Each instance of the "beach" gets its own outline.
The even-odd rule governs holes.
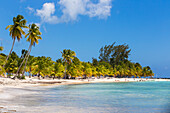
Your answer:
[[[42,79],[42,80],[31,78],[26,78],[26,80],[13,80],[9,78],[0,78],[0,100],[2,101],[0,104],[0,112],[6,112],[11,113],[16,112],[24,106],[20,105],[13,105],[13,103],[8,103],[8,100],[14,99],[16,97],[21,97],[25,95],[29,95],[38,93],[37,90],[38,89],[50,88],[59,86],[64,85],[79,84],[83,84],[100,83],[114,83],[137,82],[144,82],[153,81],[157,82],[162,81],[170,81],[169,79],[158,79],[134,78],[114,78],[110,79],[106,78],[98,79],[92,79],[72,80],[58,79],[50,80]]]

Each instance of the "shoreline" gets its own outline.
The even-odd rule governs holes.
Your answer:
[[[54,87],[64,85],[75,85],[84,84],[101,83],[117,83],[134,82],[149,82],[156,81],[154,82],[169,81],[170,83],[170,79],[157,79],[135,78],[115,78],[109,79],[105,78],[99,79],[87,79],[75,80],[57,79],[52,80],[54,79],[49,80],[45,79],[39,80],[40,79],[28,78],[27,76],[26,80],[15,80],[8,78],[0,78],[0,99],[8,99],[14,95],[10,95],[10,93],[13,94],[12,92],[8,92],[5,96],[6,89],[25,89],[29,88],[31,89],[39,87]]]
[[[155,79],[139,78],[111,78],[107,79],[109,78],[92,79],[53,79],[55,80],[51,79],[39,79],[41,80],[34,78],[28,78],[27,76],[25,80],[17,80],[19,79],[14,80],[10,78],[1,78],[0,76],[0,88],[3,87],[7,87],[5,86],[11,87],[15,87],[20,88],[34,86],[44,86],[57,85],[55,86],[60,85],[64,85],[79,84],[96,83],[110,83],[127,82],[139,82],[156,81],[170,81],[170,79]]]
[[[0,101],[1,99],[2,103],[0,103],[0,112],[6,112],[10,113],[17,112],[17,111],[21,106],[12,105],[12,103],[8,103],[8,100],[12,99],[18,96],[22,96],[24,95],[38,93],[34,90],[41,89],[39,90],[43,89],[55,87],[63,85],[89,84],[96,83],[114,83],[131,82],[144,82],[153,81],[157,82],[162,81],[169,81],[170,83],[170,79],[157,79],[135,78],[119,78],[105,79],[107,78],[99,79],[92,79],[86,80],[88,79],[80,80],[68,80],[62,79],[48,80],[46,79],[40,80],[32,78],[33,79],[27,78],[25,79],[27,80],[13,80],[9,78],[0,78]]]

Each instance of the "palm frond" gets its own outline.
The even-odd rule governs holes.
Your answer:
[[[6,30],[11,27],[12,27],[12,25],[8,25],[6,28]]]
[[[21,33],[21,34],[25,35],[25,33],[21,28],[20,26],[17,26],[17,28]]]

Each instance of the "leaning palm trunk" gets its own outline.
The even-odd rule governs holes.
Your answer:
[[[10,50],[9,54],[6,59],[4,64],[3,67],[4,68],[9,57],[13,49],[15,41],[15,38],[14,38],[11,50]]]
[[[24,59],[21,64],[17,71],[16,75],[14,77],[15,80],[16,76],[18,76],[18,74],[22,66],[22,65],[26,59],[29,53],[31,45],[30,45],[27,53],[24,58]]]
[[[28,54],[24,68],[22,75],[23,77],[24,75],[25,71],[28,59],[29,58],[32,46],[30,43],[30,50]]]

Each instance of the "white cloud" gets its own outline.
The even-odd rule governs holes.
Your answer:
[[[88,4],[87,5],[87,9],[89,9],[87,12],[90,17],[99,17],[101,19],[108,18],[106,17],[110,16],[111,8],[112,8],[111,4],[111,0],[100,0],[98,4],[95,4],[91,2]]]
[[[46,34],[47,32],[47,30],[45,26],[43,26],[43,30],[44,30]]]
[[[41,25],[40,23],[39,23],[35,23],[40,29]]]
[[[55,7],[54,3],[44,3],[42,9],[39,10],[38,8],[36,11],[36,15],[41,17],[42,22],[52,23],[56,23],[57,19],[58,20],[57,16],[52,15],[55,13]]]
[[[33,13],[34,11],[34,9],[28,6],[26,9],[30,12],[28,13]]]
[[[49,23],[54,24],[68,22],[73,21],[77,21],[79,16],[81,15],[91,17],[89,18],[96,17],[100,19],[107,19],[108,16],[111,16],[112,0],[97,0],[95,3],[94,0],[58,0],[60,1],[56,4],[59,5],[60,11],[61,9],[62,14],[60,17],[55,14],[56,8],[54,3],[44,3],[42,7],[42,9],[37,9],[35,14],[41,18],[41,23]],[[28,8],[30,11],[35,10],[29,7]]]
[[[63,22],[73,21],[77,20],[78,15],[86,15],[86,8],[87,0],[61,0],[58,2],[60,5],[60,7],[62,11],[63,15],[61,16],[61,20],[65,21]]]

